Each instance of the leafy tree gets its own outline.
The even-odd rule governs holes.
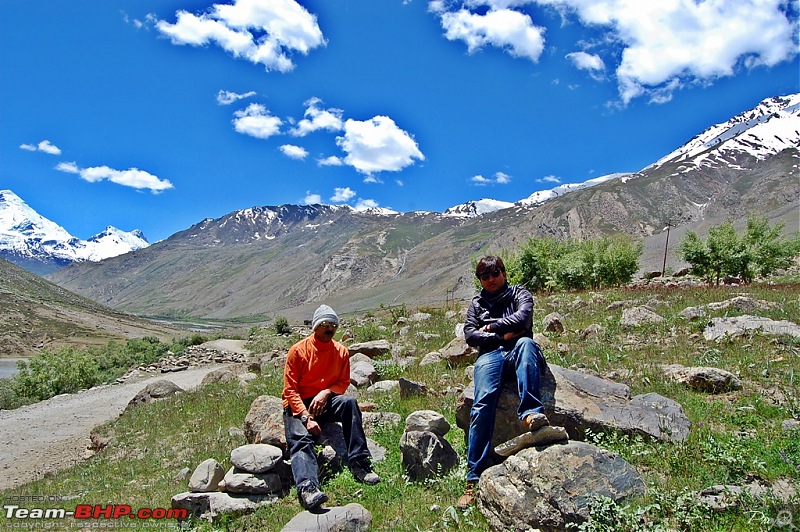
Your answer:
[[[635,243],[626,237],[605,237],[583,241],[571,240],[560,242],[554,238],[532,239],[522,246],[512,263],[514,267],[513,271],[509,268],[510,281],[524,285],[533,291],[596,288],[607,286],[618,286],[629,282],[638,269],[638,259],[642,250],[642,243]]]
[[[783,223],[770,228],[767,219],[749,216],[744,234],[740,237],[731,221],[710,228],[705,242],[695,232],[689,231],[679,247],[684,260],[690,264],[694,273],[717,285],[722,277],[729,275],[739,277],[745,282],[751,282],[755,277],[768,275],[780,268],[787,267],[800,251],[800,239],[796,234],[792,240],[782,240]]]
[[[291,333],[291,328],[287,318],[282,316],[277,316],[274,323],[275,330],[277,334],[287,334]]]
[[[99,383],[99,369],[93,356],[85,351],[76,350],[72,348],[63,348],[54,354],[44,350],[27,362],[22,361],[18,363],[19,372],[14,376],[14,390],[19,397],[24,397],[36,400],[43,400],[64,393],[72,393],[89,388]]]

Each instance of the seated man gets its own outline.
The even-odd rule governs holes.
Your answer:
[[[332,308],[322,304],[314,313],[312,323],[313,333],[290,348],[285,365],[284,386],[282,394],[286,440],[290,455],[292,472],[302,505],[309,510],[316,510],[329,498],[320,490],[317,461],[314,446],[321,431],[320,422],[328,421],[341,422],[351,471],[357,481],[372,485],[381,480],[371,467],[371,458],[364,433],[361,413],[355,397],[344,395],[350,383],[350,363],[348,349],[333,338],[339,324],[339,318]]]
[[[464,328],[466,344],[478,348],[478,358],[474,366],[474,399],[470,414],[470,423],[468,436],[466,490],[455,505],[462,509],[474,504],[476,484],[482,472],[492,464],[491,445],[498,402],[505,378],[515,378],[520,399],[517,413],[524,426],[532,432],[549,424],[540,395],[540,373],[546,364],[540,348],[532,338],[533,299],[531,293],[520,285],[508,285],[505,265],[499,256],[485,256],[477,263],[475,274],[483,288],[473,299],[467,311]]]

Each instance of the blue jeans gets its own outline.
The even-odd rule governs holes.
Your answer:
[[[516,376],[520,401],[517,413],[520,420],[532,413],[544,413],[544,406],[540,399],[540,372],[544,367],[545,361],[540,348],[531,338],[524,337],[517,340],[513,348],[502,347],[496,350],[479,355],[474,367],[474,399],[470,414],[470,422],[467,453],[468,463],[467,481],[477,481],[481,473],[492,464],[493,459],[491,445],[498,402],[503,387],[504,377],[511,377],[512,369]]]
[[[287,445],[290,455],[291,467],[295,483],[299,490],[315,487],[319,488],[319,476],[317,459],[314,447],[318,438],[309,432],[298,417],[293,416],[290,407],[285,407],[283,415]],[[347,459],[348,463],[371,457],[364,432],[361,412],[355,397],[347,395],[333,395],[326,403],[320,415],[315,417],[318,422],[341,422],[348,455]],[[313,397],[302,400],[307,408]]]

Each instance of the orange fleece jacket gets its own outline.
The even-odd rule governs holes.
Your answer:
[[[349,352],[344,345],[334,340],[327,342],[322,342],[316,339],[313,334],[291,346],[289,350],[285,366],[282,399],[283,407],[290,406],[294,415],[300,415],[306,408],[301,399],[313,397],[322,390],[329,389],[336,394],[344,394],[350,385],[350,367]]]

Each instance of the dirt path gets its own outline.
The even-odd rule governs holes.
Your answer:
[[[119,417],[131,399],[149,383],[162,379],[171,381],[185,390],[196,388],[207,373],[224,365],[207,365],[173,373],[159,374],[129,381],[125,383],[101,386],[74,394],[63,395],[17,409],[0,411],[0,490],[8,489],[40,478],[49,472],[54,472],[79,462],[88,444],[91,430],[96,426]],[[232,350],[229,344],[225,349]]]

